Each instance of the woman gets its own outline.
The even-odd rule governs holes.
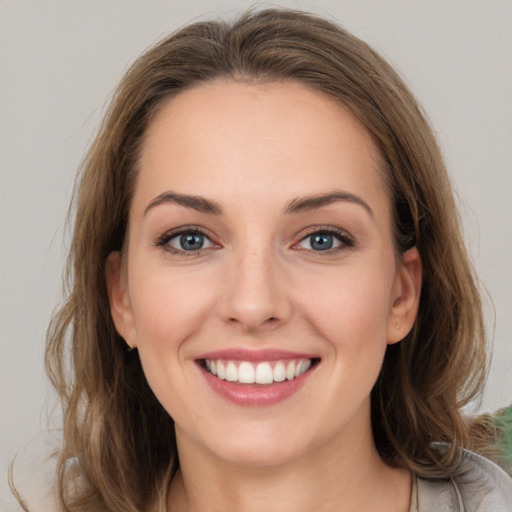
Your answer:
[[[510,480],[500,469],[466,449],[485,449],[485,438],[475,439],[460,409],[480,392],[485,376],[485,337],[479,296],[462,240],[450,186],[435,139],[414,98],[388,64],[364,43],[325,20],[297,12],[269,10],[246,15],[231,25],[215,22],[190,25],[160,43],[140,58],[124,77],[84,165],[76,202],[76,222],[69,263],[70,297],[54,320],[49,333],[47,366],[65,405],[64,442],[57,470],[61,499],[67,510],[312,510],[491,510],[505,510],[512,493]],[[73,374],[67,378],[65,340],[71,341]]]

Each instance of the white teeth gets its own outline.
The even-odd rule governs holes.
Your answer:
[[[255,380],[255,370],[252,364],[248,362],[241,362],[238,368],[238,379],[240,383],[254,384]]]
[[[310,359],[300,359],[302,360],[282,361],[278,361],[274,363],[268,362],[253,363],[246,361],[237,362],[233,361],[213,360],[205,360],[205,368],[212,374],[223,380],[245,384],[259,384],[266,385],[287,380],[292,380],[306,372],[311,366],[312,363]]]
[[[255,377],[255,382],[258,384],[271,384],[273,381],[273,372],[272,368],[269,363],[265,362],[258,364],[256,368]]]
[[[291,362],[289,362],[286,368],[286,376],[287,380],[292,380],[295,376],[295,364],[292,360]]]
[[[226,380],[232,382],[238,381],[238,371],[236,366],[233,362],[229,361],[227,365],[226,370]]]
[[[225,368],[222,362],[218,360],[217,365],[217,375],[220,379],[224,380],[226,376],[226,373]]]
[[[276,382],[281,382],[285,380],[286,378],[286,371],[283,363],[279,361],[274,367],[273,372],[273,380]]]

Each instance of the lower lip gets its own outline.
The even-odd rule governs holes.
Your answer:
[[[241,406],[270,406],[282,402],[300,390],[304,385],[311,374],[318,365],[315,365],[300,376],[289,381],[278,382],[268,385],[246,384],[241,384],[219,379],[204,369],[201,370],[208,384],[218,395],[231,402]]]

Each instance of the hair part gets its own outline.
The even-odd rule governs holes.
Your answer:
[[[458,466],[457,447],[475,448],[461,408],[480,393],[487,369],[484,325],[476,281],[462,239],[458,214],[439,147],[420,107],[397,73],[368,45],[327,20],[299,12],[271,9],[246,13],[232,23],[203,21],[183,28],[153,47],[134,63],[121,82],[82,167],[77,191],[74,233],[67,266],[68,299],[52,321],[48,333],[46,360],[48,374],[62,399],[64,411],[64,443],[59,462],[59,486],[65,510],[145,510],[162,495],[161,487],[179,467],[173,421],[152,393],[145,378],[137,351],[128,351],[111,318],[105,280],[106,260],[111,252],[122,250],[126,235],[129,209],[137,177],[137,162],[146,129],[165,101],[190,87],[222,78],[252,82],[296,81],[318,91],[349,109],[370,133],[381,156],[392,203],[395,240],[398,254],[416,245],[423,263],[423,284],[418,316],[413,330],[402,342],[388,347],[382,370],[371,396],[372,424],[377,450],[388,464],[407,468],[425,477],[453,476]],[[78,457],[81,485],[66,467],[67,459]],[[440,453],[431,444],[437,440],[449,443],[449,449]],[[68,342],[71,352],[71,364],[65,364]]]

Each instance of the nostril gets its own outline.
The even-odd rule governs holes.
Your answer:
[[[244,325],[251,330],[259,327],[264,328],[264,326],[273,326],[279,324],[280,320],[278,317],[272,316],[264,320],[260,323],[253,325],[249,322],[245,323],[237,317],[228,317],[228,323],[235,325],[239,324]]]

